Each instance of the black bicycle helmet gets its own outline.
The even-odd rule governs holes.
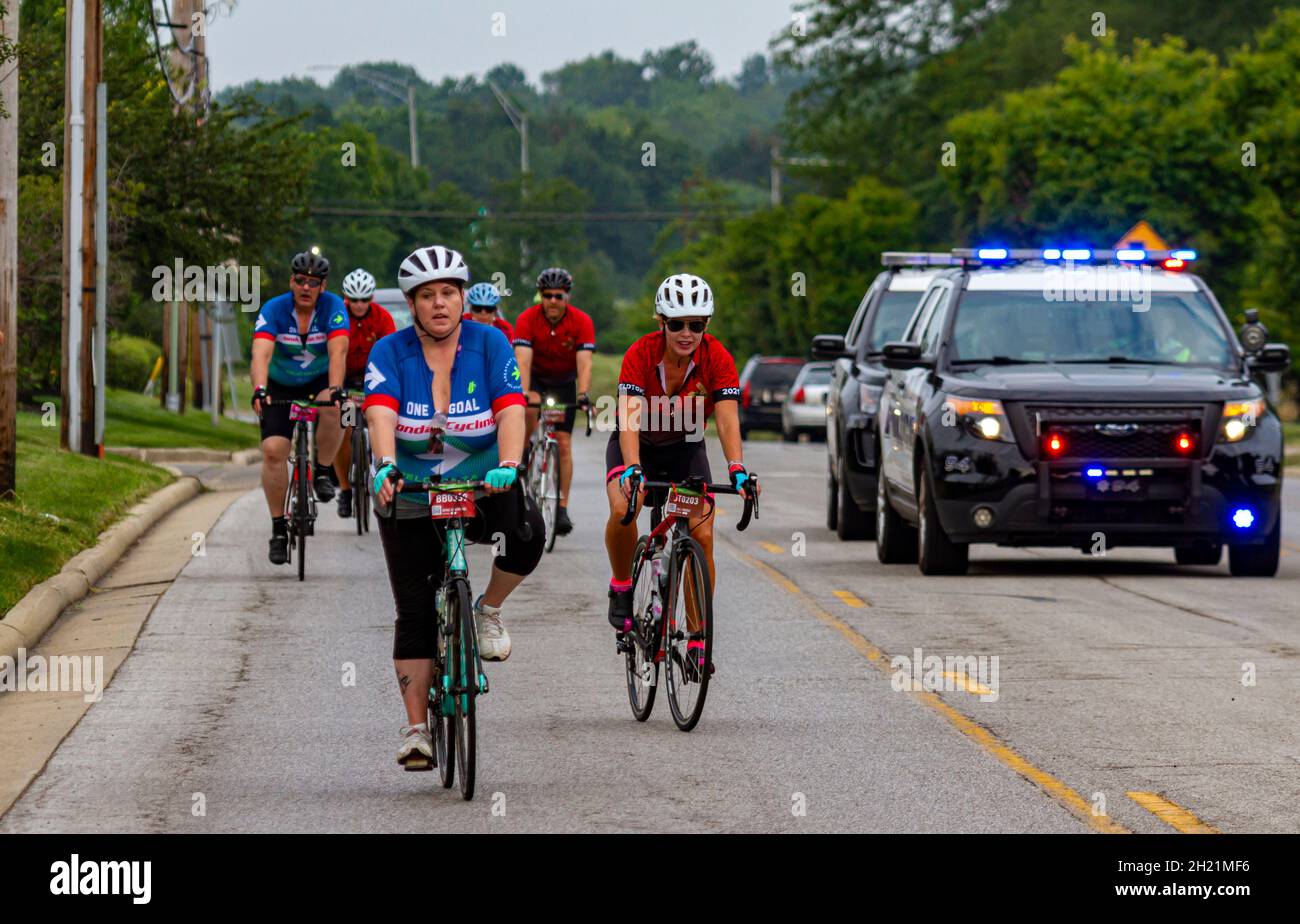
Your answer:
[[[294,256],[291,264],[292,272],[322,278],[329,276],[330,263],[323,255],[310,251],[304,251]]]
[[[540,291],[548,289],[561,289],[567,292],[572,289],[573,279],[568,271],[559,267],[551,267],[542,271],[537,278],[537,289]]]

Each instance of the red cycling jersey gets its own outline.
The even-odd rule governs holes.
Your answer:
[[[514,345],[530,347],[533,351],[531,366],[531,378],[553,384],[566,383],[576,378],[576,357],[579,350],[595,350],[594,325],[589,315],[569,304],[558,322],[553,326],[547,319],[540,304],[534,304],[520,315],[515,324]]]
[[[498,316],[493,318],[492,325],[503,332],[509,341],[514,341],[514,330],[511,324],[502,317]],[[463,320],[468,321],[473,320],[473,315],[469,312],[463,313]]]
[[[353,381],[358,379],[364,374],[372,346],[381,338],[396,331],[395,323],[389,312],[377,303],[371,302],[368,311],[363,317],[359,318],[348,311],[350,321],[349,340],[346,368],[346,381]]]
[[[705,423],[712,414],[717,401],[739,400],[741,392],[734,360],[721,341],[709,334],[704,334],[690,361],[681,384],[670,396],[667,391],[663,360],[666,344],[666,336],[661,331],[644,335],[631,345],[624,356],[618,381],[619,394],[647,398],[649,406],[641,418],[640,438],[643,443],[662,445],[685,440],[688,433],[697,431],[702,436]],[[696,403],[693,420],[683,420],[681,405],[683,398],[693,398]]]

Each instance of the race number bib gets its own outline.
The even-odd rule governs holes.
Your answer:
[[[473,518],[476,511],[473,494],[468,492],[430,492],[430,514],[433,519]]]
[[[690,517],[696,515],[701,509],[704,503],[704,497],[699,495],[679,493],[674,487],[669,493],[665,506],[665,514],[669,516],[679,516]]]

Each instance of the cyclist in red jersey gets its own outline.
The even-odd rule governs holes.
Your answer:
[[[376,288],[376,279],[365,270],[357,268],[344,278],[342,288],[350,322],[345,378],[345,389],[359,391],[364,390],[364,377],[370,352],[375,342],[396,330],[394,319],[386,309],[370,300]],[[351,518],[353,494],[349,476],[352,449],[351,428],[345,428],[344,437],[334,458],[333,469],[339,488],[337,502],[338,515],[343,518]]]
[[[572,433],[577,407],[589,408],[591,403],[588,395],[595,344],[594,324],[589,316],[568,302],[573,280],[566,270],[553,266],[543,271],[536,280],[540,301],[524,311],[516,320],[514,346],[522,384],[530,404],[537,404],[547,396],[567,406],[565,420],[556,425],[555,434],[560,454],[560,502],[556,523],[556,534],[565,536],[572,531],[573,525],[566,511],[572,477]],[[525,431],[531,435],[537,427],[538,408],[528,407]]]
[[[610,512],[606,527],[606,546],[611,568],[609,622],[621,632],[633,609],[631,567],[638,536],[636,521],[625,526],[621,523],[631,496],[633,474],[654,481],[681,481],[693,475],[712,481],[704,438],[707,419],[714,415],[730,481],[737,490],[744,490],[750,478],[744,465],[737,404],[741,394],[735,362],[723,344],[705,331],[713,312],[713,293],[703,278],[680,273],[663,280],[655,297],[659,330],[637,339],[625,353],[619,377],[618,430],[612,434],[606,449],[606,486]],[[690,519],[691,535],[700,542],[708,562],[711,587],[714,579],[712,518],[707,512]]]
[[[498,314],[498,306],[501,299],[500,291],[493,283],[477,283],[466,290],[465,299],[468,309],[463,315],[463,320],[471,320],[494,327],[502,332],[510,342],[514,341],[514,331],[512,325]]]

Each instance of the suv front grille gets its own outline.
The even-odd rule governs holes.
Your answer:
[[[1153,460],[1183,458],[1175,449],[1175,441],[1179,433],[1189,433],[1198,441],[1202,440],[1205,406],[1085,406],[1071,407],[1030,405],[1024,408],[1027,426],[1037,448],[1040,437],[1050,432],[1059,433],[1067,444],[1063,459],[1105,462],[1109,460]],[[1198,446],[1197,456],[1203,455],[1204,446]]]

